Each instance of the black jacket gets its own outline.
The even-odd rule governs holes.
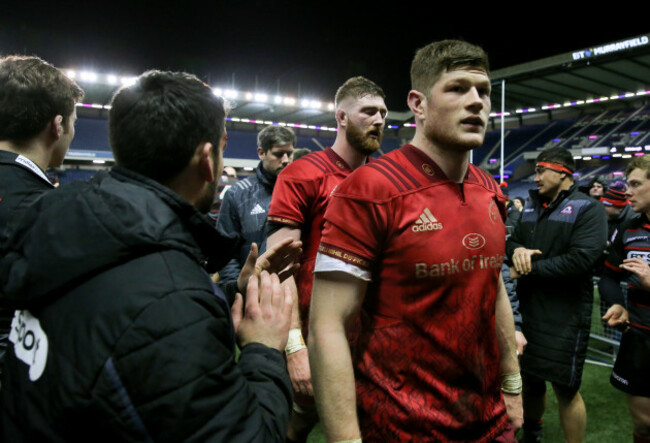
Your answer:
[[[533,256],[532,273],[519,279],[517,289],[522,319],[522,330],[528,342],[526,350],[522,357],[522,370],[546,380],[573,387],[579,386],[589,334],[593,296],[593,283],[591,277],[591,269],[602,253],[606,244],[607,226],[605,211],[601,204],[578,191],[575,184],[568,190],[562,191],[558,197],[545,208],[537,190],[530,190],[530,201],[526,203],[521,219],[507,243],[507,253],[510,258],[517,247],[542,250],[542,254]]]
[[[0,150],[0,246],[6,241],[12,228],[20,219],[20,215],[39,197],[44,193],[54,188],[41,169],[27,159],[9,151]],[[0,374],[1,376],[5,350],[8,345],[8,336],[14,311],[0,306]]]
[[[291,400],[291,386],[281,353],[256,343],[244,347],[236,364],[233,325],[223,294],[215,288],[200,264],[229,246],[203,216],[169,189],[129,171],[117,168],[110,173],[99,173],[90,183],[78,182],[40,198],[26,213],[25,222],[11,239],[0,267],[5,303],[21,310],[16,317],[1,393],[1,415],[5,441],[284,441]]]
[[[238,253],[227,265],[219,271],[220,281],[229,282],[236,281],[249,253],[251,245],[254,241],[258,245],[260,255],[266,251],[266,221],[276,177],[263,170],[261,160],[252,176],[238,182],[226,192],[223,199],[217,224],[217,228],[225,234],[232,236],[241,243]]]

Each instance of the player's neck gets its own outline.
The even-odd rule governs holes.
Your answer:
[[[467,172],[469,161],[469,151],[465,151],[454,149],[444,149],[429,140],[426,137],[420,136],[417,132],[411,144],[422,151],[433,160],[442,170],[449,179],[457,183],[462,183]]]
[[[368,156],[358,151],[351,146],[344,138],[340,140],[338,136],[331,148],[335,153],[341,157],[352,170],[354,170],[366,163]]]

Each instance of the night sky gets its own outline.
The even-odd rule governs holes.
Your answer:
[[[526,11],[497,11],[493,5],[479,6],[457,1],[439,10],[439,2],[396,2],[390,9],[370,2],[262,1],[133,1],[129,3],[88,1],[84,2],[18,2],[2,1],[0,16],[0,55],[18,53],[37,55],[62,68],[86,69],[121,75],[135,75],[152,68],[189,71],[214,86],[228,87],[232,85],[241,90],[259,90],[274,94],[279,90],[280,94],[331,100],[337,87],[350,76],[364,75],[385,88],[389,110],[406,111],[410,61],[416,49],[432,41],[447,38],[461,38],[484,47],[490,56],[492,70],[642,34],[650,30],[641,13],[637,24],[615,19],[618,11],[597,12],[590,16],[565,17],[547,5],[535,12],[534,4],[526,4]]]

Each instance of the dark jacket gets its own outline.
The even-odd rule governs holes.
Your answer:
[[[281,353],[256,343],[244,347],[236,364],[233,325],[223,294],[216,289],[200,264],[231,246],[197,210],[170,190],[133,172],[117,168],[110,173],[101,173],[89,182],[78,182],[42,197],[26,213],[25,222],[11,239],[0,265],[0,279],[3,283],[4,302],[22,311],[16,315],[1,393],[1,413],[4,441],[284,441],[291,402],[291,386]]]
[[[217,228],[224,233],[232,236],[242,243],[236,257],[229,262],[227,266],[219,271],[220,281],[227,282],[236,281],[249,253],[251,245],[254,241],[258,245],[260,255],[266,251],[266,223],[269,207],[276,178],[264,170],[261,160],[252,176],[240,181],[226,192],[223,199],[217,224]]]
[[[579,387],[590,329],[593,292],[593,284],[590,271],[602,253],[606,244],[607,226],[605,211],[600,203],[577,191],[575,184],[570,189],[561,192],[558,197],[545,208],[544,203],[537,190],[530,190],[530,201],[526,203],[521,219],[507,243],[507,253],[510,258],[517,247],[541,250],[543,254],[532,256],[532,273],[519,279],[517,288],[522,318],[522,331],[529,343],[521,361],[523,371],[566,386]]]
[[[27,159],[9,151],[0,150],[0,246],[6,241],[12,228],[20,219],[20,215],[39,197],[45,192],[54,188],[41,169]],[[0,306],[0,376],[2,372],[2,367],[5,351],[8,345],[8,336],[14,311]]]

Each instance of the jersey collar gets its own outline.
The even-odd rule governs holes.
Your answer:
[[[419,171],[432,183],[443,181],[451,181],[433,159],[432,159],[421,150],[410,144],[405,144],[400,150],[415,167]],[[477,179],[472,169],[472,165],[469,164],[463,182],[476,182]]]
[[[339,168],[340,170],[347,171],[352,171],[352,170],[342,157],[339,156],[331,147],[327,147],[324,152],[328,157],[332,164]]]

